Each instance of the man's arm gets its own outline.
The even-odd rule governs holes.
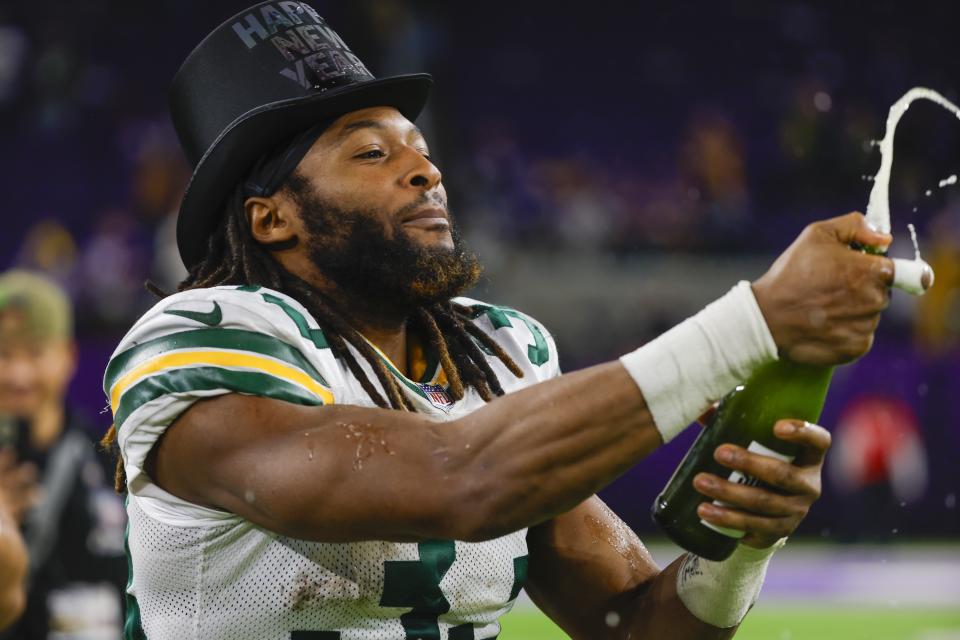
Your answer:
[[[305,407],[259,397],[232,394],[197,403],[166,431],[148,461],[148,472],[161,487],[186,500],[227,510],[278,533],[318,541],[455,539],[476,540],[497,537],[564,512],[598,490],[660,444],[660,438],[638,388],[620,363],[608,363],[561,377],[500,398],[462,419],[443,423],[418,414],[352,406]]]
[[[303,407],[264,398],[232,395],[197,403],[168,428],[148,459],[147,471],[160,487],[185,500],[233,512],[267,529],[300,538],[336,542],[371,539],[418,540],[433,538],[484,540],[533,525],[573,508],[661,444],[660,432],[634,379],[618,361],[549,380],[493,401],[464,418],[441,424],[417,414],[352,406]],[[757,300],[773,334],[782,353],[809,353],[811,362],[841,362],[866,352],[879,313],[886,305],[888,259],[849,251],[848,243],[879,244],[886,238],[867,230],[859,213],[812,225],[756,285]],[[807,319],[825,316],[832,322],[813,327]],[[778,294],[769,305],[762,301],[770,290]],[[808,314],[805,300],[821,314]],[[789,305],[789,315],[777,306]]]
[[[635,534],[595,496],[570,511],[530,530],[528,537],[530,560],[527,591],[537,605],[574,639],[619,638],[669,638],[677,640],[713,640],[733,637],[738,626],[719,628],[702,621],[687,608],[677,591],[679,570],[686,556],[681,556],[661,572]],[[706,492],[702,473],[697,483],[706,497],[721,498],[731,506],[713,514],[701,512],[702,517],[717,524],[747,531],[743,544],[763,548],[793,532],[819,494],[822,459],[831,439],[821,427],[804,425],[790,435],[781,431],[790,421],[783,421],[778,430],[780,437],[801,444],[801,452],[794,465],[725,444],[717,450],[731,448],[738,458],[725,465],[754,474],[777,489],[773,491],[732,483],[711,475],[715,489]]]
[[[682,556],[661,571],[638,537],[595,495],[571,511],[531,529],[528,534],[530,562],[526,590],[537,606],[573,639],[622,638],[629,633],[638,638],[678,638],[717,639],[733,637],[734,629],[718,629],[694,618],[676,595],[677,572]]]

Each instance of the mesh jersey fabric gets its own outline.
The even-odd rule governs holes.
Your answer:
[[[299,540],[267,531],[233,514],[184,501],[155,486],[143,468],[148,452],[167,427],[197,400],[227,393],[254,394],[306,405],[341,404],[375,406],[347,367],[333,355],[315,320],[295,299],[264,287],[246,286],[190,290],[163,299],[134,325],[110,358],[103,385],[112,409],[128,482],[128,548],[130,572],[126,638],[226,639],[459,640],[494,638],[499,632],[498,618],[512,607],[526,574],[526,530],[477,544],[458,541],[322,543]],[[475,324],[494,338],[524,371],[524,378],[515,378],[494,355],[486,356],[508,393],[560,374],[555,343],[543,326],[523,313],[460,297],[455,301],[472,309]],[[437,400],[446,382],[438,362],[429,362],[420,381],[406,379],[384,358],[417,410],[443,422],[471,413],[485,403],[473,390],[455,404]],[[375,385],[380,388],[367,362],[357,359]]]

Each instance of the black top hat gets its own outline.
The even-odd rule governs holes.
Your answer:
[[[181,258],[188,268],[202,260],[208,237],[217,226],[225,197],[261,155],[300,131],[322,120],[372,106],[392,106],[413,121],[425,104],[432,79],[425,73],[376,79],[315,10],[302,2],[280,1],[259,3],[221,24],[191,52],[173,79],[170,100],[171,114],[180,142],[194,170],[182,201],[177,224],[177,241]]]

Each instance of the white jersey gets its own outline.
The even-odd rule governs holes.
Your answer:
[[[181,500],[159,488],[143,470],[147,455],[167,427],[197,400],[228,393],[260,395],[303,405],[345,404],[375,406],[344,363],[335,358],[315,320],[298,301],[273,290],[246,285],[193,290],[167,297],[142,317],[120,343],[107,368],[104,385],[112,410],[127,478],[130,572],[126,638],[218,640],[459,640],[495,638],[499,632],[498,618],[510,609],[523,584],[527,566],[526,529],[481,544],[458,541],[321,543],[290,538],[264,529],[236,515]],[[559,374],[555,344],[541,324],[519,312],[460,297],[455,301],[474,310],[475,324],[494,338],[525,372],[518,379],[491,354],[486,357],[508,393]],[[472,388],[461,401],[450,402],[445,390],[446,380],[437,360],[426,355],[418,380],[406,378],[382,355],[416,409],[442,422],[468,414],[485,403]],[[354,353],[374,385],[381,389],[368,363]]]

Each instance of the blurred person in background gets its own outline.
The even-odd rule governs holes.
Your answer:
[[[844,519],[838,523],[840,540],[854,543],[862,538],[887,539],[897,532],[896,517],[897,509],[923,497],[928,479],[927,458],[917,417],[912,408],[902,400],[892,397],[868,395],[853,400],[843,411],[834,432],[834,452],[828,463],[828,471],[841,497],[845,499]]]
[[[108,471],[89,424],[67,406],[66,392],[76,366],[72,310],[64,291],[46,277],[17,269],[0,275],[0,445],[9,467],[6,474],[16,478],[23,533],[30,559],[26,608],[22,618],[0,638],[27,640],[74,637],[114,639],[119,633],[122,591],[126,582],[126,565],[123,555],[124,515],[122,502],[109,488]]]
[[[24,473],[14,462],[10,452],[0,450],[0,632],[16,620],[24,609],[26,600],[25,585],[28,560],[25,545],[19,530],[19,524],[24,505],[29,503],[23,499],[31,493],[23,485],[25,481],[32,484],[32,478],[24,478]]]

